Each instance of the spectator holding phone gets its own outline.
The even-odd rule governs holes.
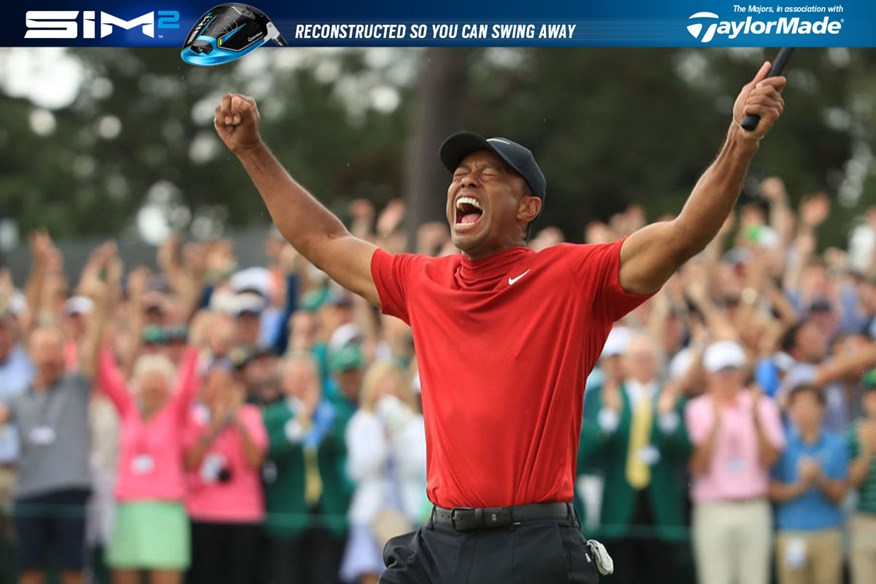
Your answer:
[[[200,393],[201,404],[192,411],[184,440],[188,483],[187,509],[192,522],[192,562],[190,575],[192,584],[214,584],[224,579],[228,584],[251,584],[256,567],[257,546],[260,527],[265,515],[260,475],[260,469],[267,447],[267,437],[258,408],[244,403],[244,388],[231,363],[226,360],[218,360],[208,367]]]

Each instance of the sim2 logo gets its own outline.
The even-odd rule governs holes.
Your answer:
[[[180,15],[177,10],[168,10],[152,11],[130,19],[121,18],[104,11],[99,12],[92,10],[79,11],[75,10],[28,10],[25,16],[27,31],[23,37],[27,39],[87,39],[104,38],[112,34],[117,29],[131,30],[139,27],[141,33],[147,37],[156,38],[156,29],[179,29]]]
[[[691,23],[686,27],[691,36],[704,44],[711,42],[717,34],[731,40],[743,35],[767,35],[771,34],[782,35],[837,35],[841,32],[843,21],[834,19],[829,16],[825,16],[819,20],[811,21],[803,19],[797,16],[792,17],[784,16],[767,20],[755,20],[752,16],[748,16],[743,20],[730,21],[726,20],[720,20],[717,13],[703,11],[692,14],[688,19]]]

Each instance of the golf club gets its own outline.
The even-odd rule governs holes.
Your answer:
[[[278,46],[289,46],[286,41],[264,12],[250,5],[239,3],[217,5],[205,13],[197,22],[188,35],[180,57],[189,64],[204,66],[212,66],[233,61],[256,49],[270,40],[274,40]]]

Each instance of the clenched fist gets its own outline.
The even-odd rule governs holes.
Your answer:
[[[220,103],[215,109],[214,120],[214,126],[220,138],[233,153],[238,154],[244,150],[258,146],[261,142],[259,131],[260,116],[255,100],[251,97],[238,94],[223,94]]]
[[[733,117],[736,123],[740,124],[746,115],[756,115],[761,117],[757,126],[750,132],[744,131],[740,126],[736,126],[746,138],[760,139],[769,132],[783,112],[784,102],[781,93],[787,82],[786,77],[780,76],[767,78],[771,66],[769,62],[765,62],[760,69],[753,80],[743,87],[734,104],[733,111]]]

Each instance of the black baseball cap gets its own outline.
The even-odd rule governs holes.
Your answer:
[[[446,139],[440,147],[440,157],[442,162],[449,171],[454,172],[465,157],[474,152],[481,151],[489,151],[494,153],[525,179],[531,190],[531,194],[544,200],[546,192],[546,179],[531,151],[527,148],[513,141],[503,137],[486,138],[476,133],[469,131],[461,131],[453,134]]]

